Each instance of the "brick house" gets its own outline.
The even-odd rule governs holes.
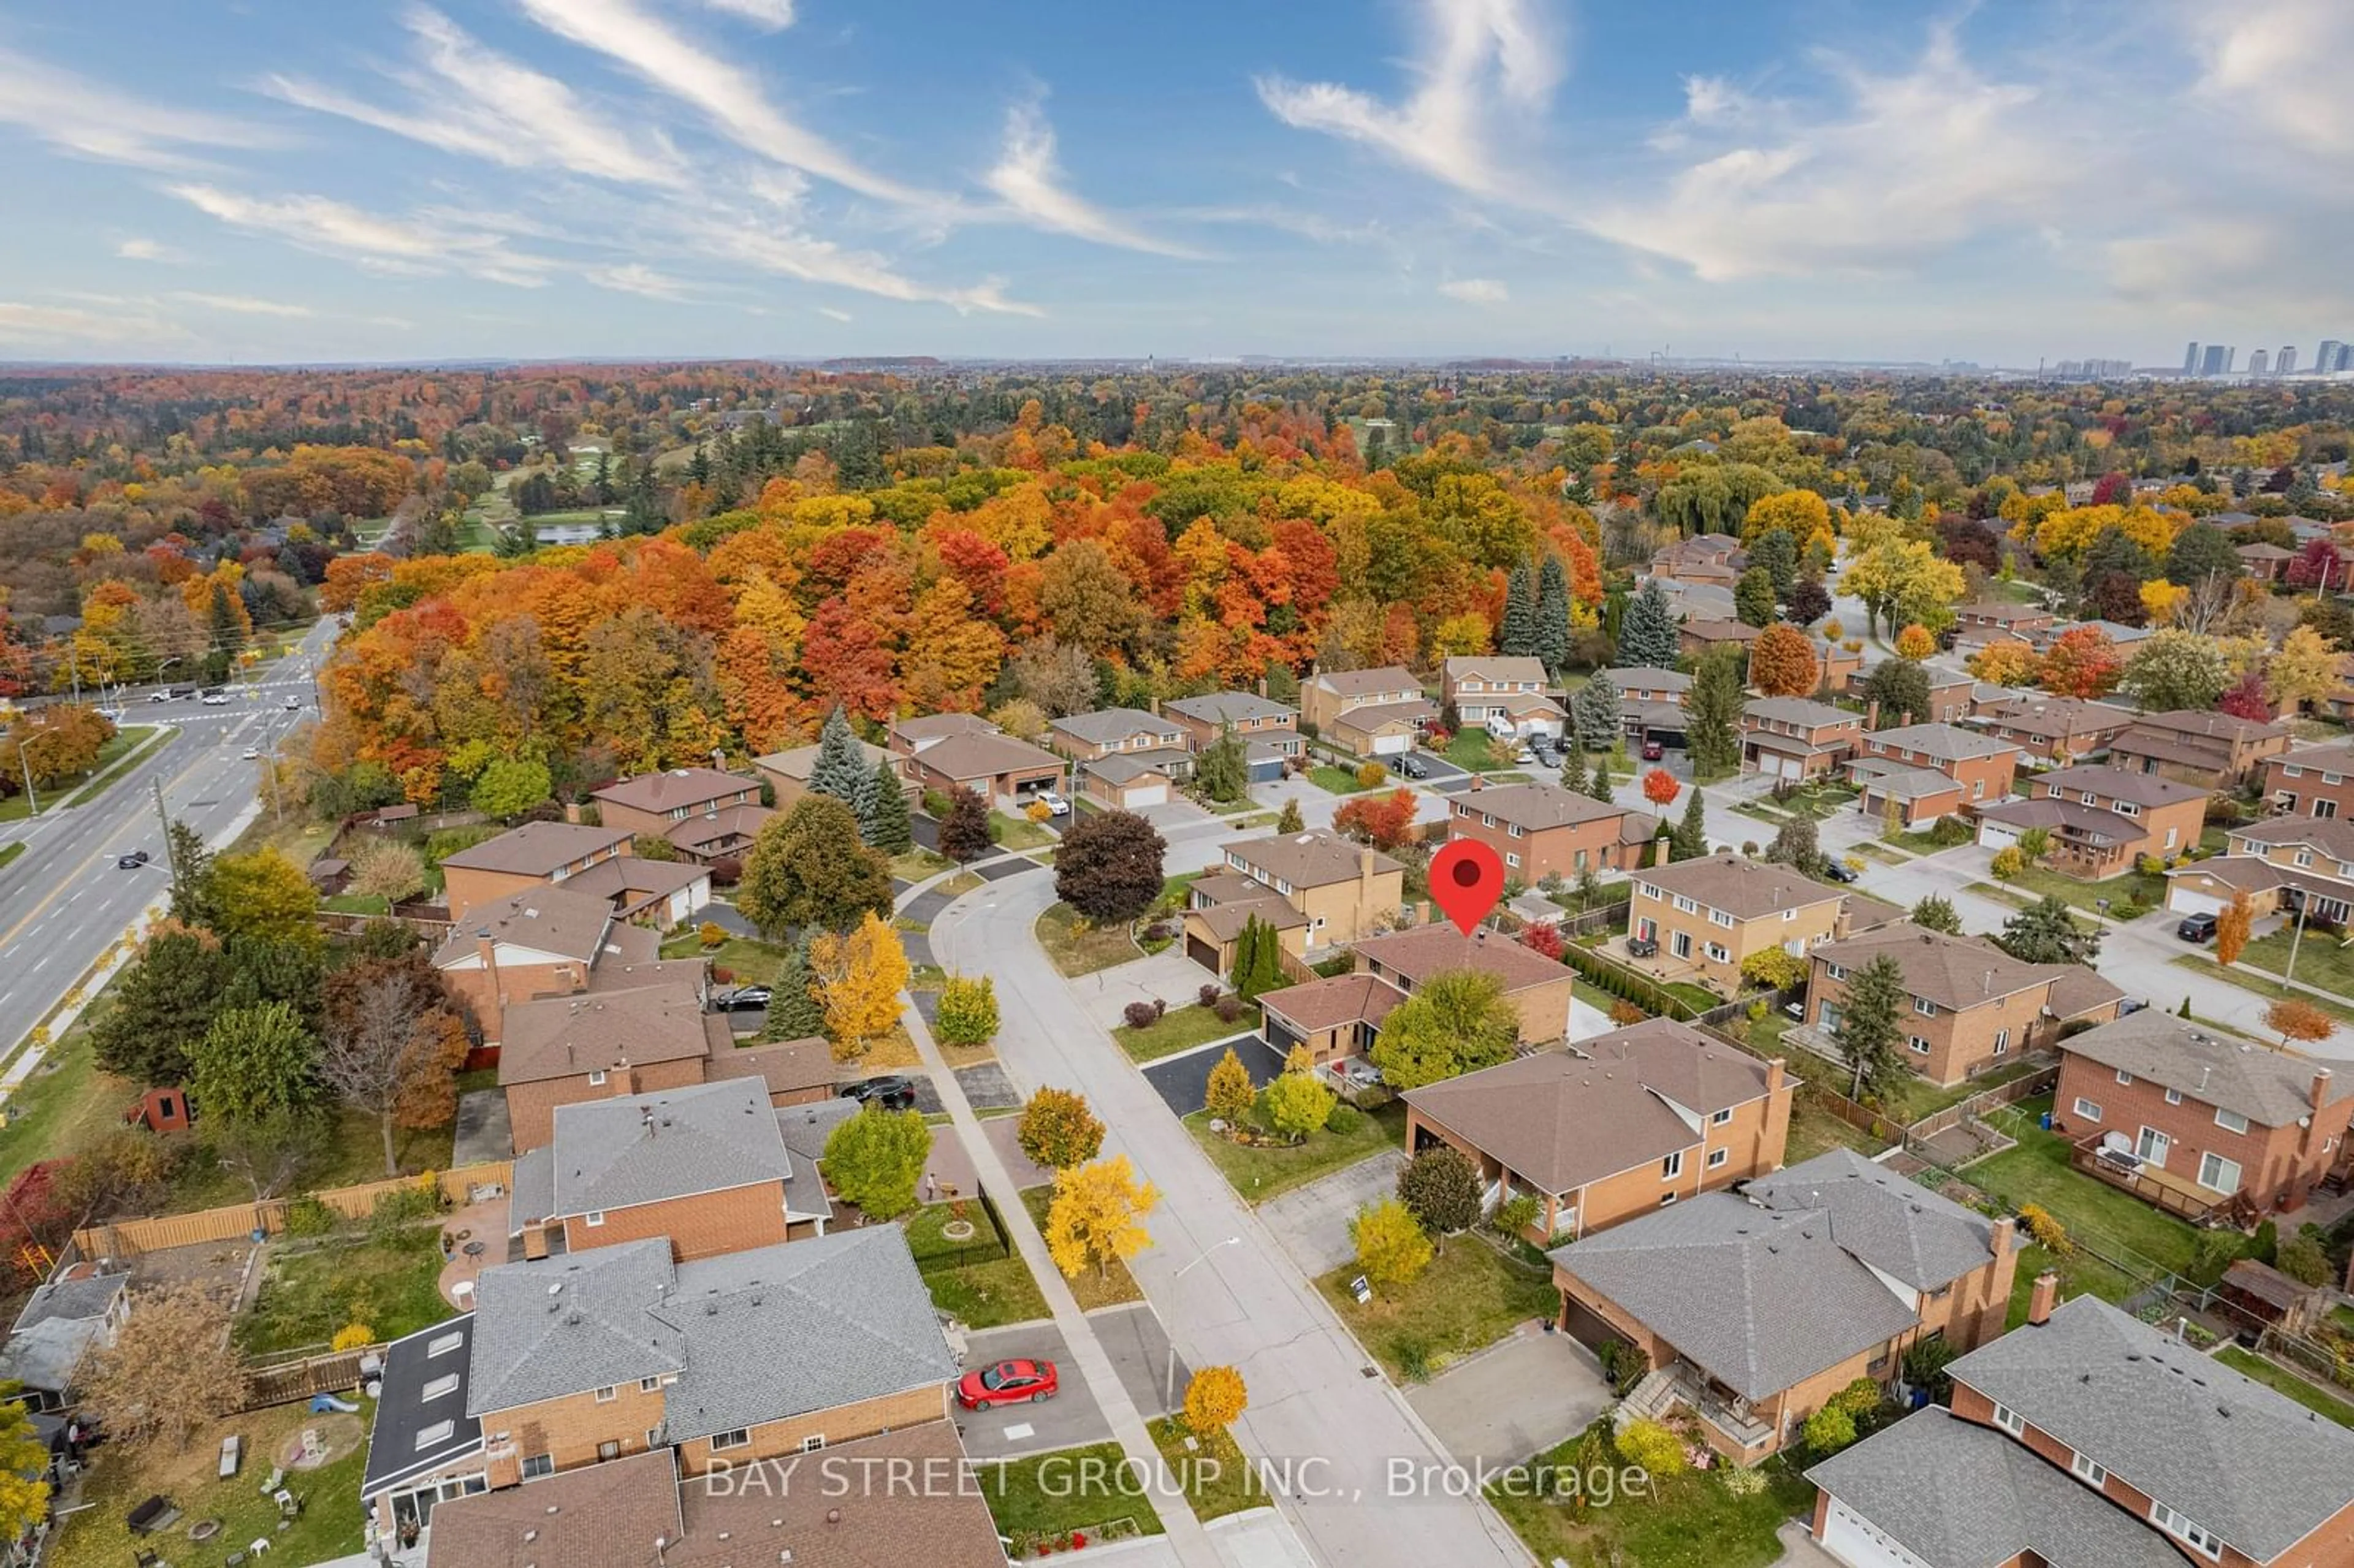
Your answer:
[[[1527,656],[1484,655],[1450,657],[1442,663],[1442,698],[1455,703],[1464,726],[1524,737],[1542,733],[1558,737],[1563,732],[1566,712],[1559,702],[1545,694],[1546,675],[1541,660]]]
[[[1075,764],[1076,788],[1081,797],[1109,809],[1132,811],[1169,802],[1185,772],[1166,761],[1172,754],[1161,752],[1134,756],[1117,755]]]
[[[2132,870],[2143,855],[2168,858],[2198,846],[2203,830],[2208,791],[2158,776],[2110,767],[2079,766],[2048,772],[2026,780],[2026,797],[1980,808],[1978,842],[1998,850],[2015,844],[2025,832],[2041,827],[2052,845],[2045,864],[2065,874],[2095,881]]]
[[[1029,743],[999,734],[958,734],[926,745],[907,759],[908,773],[920,789],[944,793],[957,788],[971,789],[988,804],[1018,808],[1039,794],[1061,789],[1067,766],[1062,758]]]
[[[2097,1022],[2117,1017],[2125,994],[2093,970],[2079,965],[2033,965],[2017,960],[1980,937],[1946,935],[1903,922],[1814,948],[1806,1004],[1806,1025],[1836,1060],[1840,1053],[1831,1042],[1853,974],[1883,955],[1896,961],[1909,999],[1898,1020],[1911,1070],[1935,1083],[1950,1086],[2053,1043],[2065,1024],[2084,1019]]]
[[[1744,705],[1742,771],[1765,772],[1793,782],[1830,774],[1861,745],[1862,715],[1830,705],[1801,698],[1755,698]]]
[[[2092,1295],[2056,1304],[2057,1280],[2048,1274],[2036,1279],[2025,1324],[1950,1363],[1951,1409],[1930,1406],[1810,1468],[1807,1477],[1819,1487],[1813,1532],[1834,1560],[1861,1568],[1924,1563],[2098,1563],[2103,1568],[2179,1568],[2185,1561],[2245,1568],[2336,1568],[2354,1560],[2354,1433]]]
[[[1461,1151],[1480,1175],[1487,1208],[1522,1195],[1537,1198],[1540,1211],[1526,1237],[1540,1245],[1588,1234],[1652,1212],[1662,1205],[1780,1169],[1795,1086],[1780,1058],[1765,1062],[1667,1019],[1651,1019],[1554,1052],[1541,1053],[1407,1091],[1406,1154],[1442,1143]]]
[[[671,1449],[688,1476],[942,1419],[956,1367],[902,1232],[889,1225],[853,1229],[802,1242],[680,1262],[659,1239],[486,1269],[479,1278],[465,1412],[482,1426],[485,1477],[492,1490],[648,1450]]]
[[[432,959],[445,984],[472,1010],[488,1044],[498,1044],[504,1008],[542,996],[567,995],[591,989],[599,975],[658,961],[659,938],[653,931],[620,922],[609,899],[549,885],[515,895],[471,911],[469,919],[454,927]]]
[[[2056,620],[2052,611],[2035,605],[2001,601],[1984,601],[1955,607],[1954,613],[1956,634],[1973,629],[2007,632],[2024,641],[2029,633],[2051,629]]]
[[[1741,964],[1755,953],[1777,947],[1797,958],[1840,933],[1849,895],[1782,865],[1724,853],[1643,869],[1633,874],[1629,938],[1657,943],[1656,966],[1666,977],[1694,980],[1725,996],[1736,994],[1742,983]]]
[[[1986,734],[2016,746],[2029,755],[2063,766],[2107,749],[2112,741],[2136,720],[2132,713],[2103,703],[2029,694],[2009,694],[1973,703],[1973,715]]]
[[[749,853],[760,832],[778,813],[772,809],[758,805],[737,805],[695,817],[673,826],[667,838],[687,862],[706,866],[719,860],[739,861]]]
[[[1729,590],[1747,566],[1747,556],[1737,538],[1723,535],[1698,535],[1662,547],[1653,554],[1649,575],[1663,581],[1720,586]]]
[[[2304,913],[2312,920],[2342,927],[2354,917],[2354,822],[2345,819],[2284,815],[2229,830],[2225,855],[2181,866],[2168,874],[2168,909],[2186,913],[2221,913],[2239,892],[2247,893],[2255,916]]]
[[[1055,750],[1083,765],[1114,758],[1144,762],[1171,780],[1190,779],[1193,766],[1188,730],[1173,720],[1140,709],[1118,707],[1064,716],[1051,721],[1048,738]]]
[[[599,863],[632,854],[632,833],[625,829],[549,821],[531,822],[445,857],[440,863],[445,877],[445,900],[452,922],[462,922],[473,909],[538,886],[557,885]]]
[[[2296,553],[2268,542],[2259,541],[2239,546],[2235,551],[2251,576],[2268,584],[2279,581],[2289,562],[2296,559]]]
[[[1301,951],[1310,955],[1360,940],[1394,922],[1404,901],[1404,865],[1328,829],[1313,829],[1296,834],[1237,841],[1223,847],[1225,868],[1279,896],[1306,920]]]
[[[1565,967],[1509,939],[1483,932],[1468,938],[1450,924],[1438,924],[1361,940],[1355,949],[1356,973],[1374,976],[1407,996],[1434,975],[1468,969],[1495,976],[1520,1017],[1520,1038],[1524,1045],[1562,1040],[1566,1033],[1574,976]]]
[[[2011,789],[2019,752],[2018,747],[1940,722],[1904,726],[1864,735],[1861,753],[1849,762],[1849,776],[1862,790],[1858,808],[1867,815],[1882,816],[1893,806],[1898,820],[1908,828],[2005,799]]]
[[[1351,972],[1262,993],[1263,1028],[1268,1044],[1286,1055],[1293,1047],[1306,1045],[1317,1065],[1329,1065],[1368,1054],[1388,1013],[1405,999],[1404,991],[1370,973]]]
[[[809,792],[808,780],[822,747],[815,743],[755,758],[753,766],[760,777],[770,785],[777,810],[788,810]],[[904,792],[911,797],[917,791],[907,766],[907,754],[885,749],[861,740],[856,743],[861,757],[870,772],[887,760]],[[968,721],[982,733],[998,733],[984,721],[969,715],[944,715],[932,717]]]
[[[527,1256],[538,1255],[535,1230],[550,1252],[559,1237],[566,1252],[579,1253],[654,1238],[683,1260],[786,1243],[793,1232],[822,1234],[832,1210],[816,1170],[793,1158],[764,1087],[753,1080],[737,1079],[563,1105],[554,1110],[552,1141],[516,1157],[509,1220]]]
[[[1969,716],[1978,682],[1967,673],[1927,664],[1923,667],[1928,688],[1928,713],[1910,715],[1911,723],[1953,725]],[[1870,671],[1860,669],[1849,678],[1845,690],[1859,694],[1878,667],[1877,663]],[[1867,719],[1867,726],[1878,722],[1877,709]],[[1891,715],[1902,719],[1907,715]]]
[[[2062,1070],[2053,1105],[2053,1129],[2073,1139],[2131,1154],[2137,1166],[2188,1179],[2213,1202],[2242,1199],[2253,1215],[2291,1213],[2304,1206],[2316,1185],[2349,1160],[2348,1130],[2354,1110],[2354,1078],[2341,1082],[2328,1065],[2295,1053],[2271,1050],[2158,1010],[2146,1010],[2061,1041]]]
[[[2157,774],[2209,789],[2234,787],[2258,771],[2266,760],[2288,751],[2294,734],[2285,724],[2257,724],[2217,712],[2187,710],[2143,715],[2111,741],[2111,764],[2133,770]]]
[[[1196,754],[1218,742],[1229,730],[1244,744],[1249,778],[1255,782],[1281,779],[1288,766],[1299,766],[1304,754],[1304,742],[1298,732],[1299,710],[1254,693],[1226,691],[1176,699],[1165,705],[1165,715],[1185,730],[1190,749]]]
[[[2274,810],[2281,815],[2329,819],[2354,819],[2354,740],[2338,740],[2323,745],[2300,747],[2264,761],[2263,793]]]
[[[1348,708],[1321,730],[1322,736],[1331,744],[1358,757],[1391,757],[1410,751],[1440,715],[1438,706],[1426,698],[1416,697],[1392,704],[1363,704]]]
[[[666,839],[674,825],[731,807],[760,805],[760,781],[705,768],[690,768],[646,775],[612,783],[592,792],[604,826]]]
[[[1966,1351],[1995,1338],[2005,1322],[2016,1259],[2012,1220],[1989,1220],[1842,1148],[1749,1182],[1740,1196],[1725,1191],[1691,1196],[1552,1252],[1555,1283],[1563,1294],[1560,1327],[1590,1348],[1628,1347],[1652,1369],[1626,1397],[1628,1415],[1656,1418],[1682,1408],[1699,1417],[1702,1437],[1731,1462],[1751,1466],[1779,1451],[1815,1411],[1858,1378],[1891,1385],[1909,1348],[1935,1337]]]
[[[1743,668],[1746,669],[1746,651],[1761,634],[1761,630],[1741,621],[1688,618],[1679,629],[1679,653],[1683,658],[1697,661],[1717,647],[1736,647],[1743,651]]]
[[[1356,671],[1315,673],[1300,686],[1299,721],[1320,733],[1330,729],[1337,719],[1351,709],[1368,705],[1389,706],[1426,701],[1422,685],[1410,671],[1397,665]]]
[[[1549,783],[1530,783],[1492,788],[1476,788],[1449,797],[1448,838],[1475,840],[1496,851],[1505,866],[1507,877],[1532,885],[1551,874],[1574,879],[1585,873],[1628,871],[1640,864],[1660,825],[1657,817],[1629,808],[1599,802]]]
[[[1647,666],[1608,669],[1599,673],[1601,678],[1608,679],[1617,690],[1622,704],[1646,702],[1671,705],[1680,707],[1686,705],[1694,677],[1670,670]]]

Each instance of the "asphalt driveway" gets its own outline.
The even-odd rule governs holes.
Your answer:
[[[1509,1465],[1520,1462],[1587,1426],[1613,1403],[1611,1392],[1593,1358],[1567,1336],[1526,1325],[1492,1348],[1447,1371],[1433,1382],[1407,1390],[1406,1399],[1458,1461]],[[1448,1245],[1486,1245],[1470,1237],[1459,1237]]]
[[[1313,1278],[1350,1262],[1354,1254],[1349,1233],[1349,1221],[1366,1204],[1394,1195],[1397,1174],[1405,1162],[1403,1150],[1391,1149],[1267,1201],[1257,1208],[1258,1214],[1301,1272]]]
[[[1050,1319],[970,1333],[961,1364],[968,1371],[1007,1358],[1041,1358],[1055,1361],[1064,1372],[1059,1394],[1044,1403],[1007,1406],[982,1412],[954,1411],[968,1453],[976,1459],[1001,1458],[1103,1441],[1112,1436],[1110,1425],[1085,1381],[1077,1376],[1064,1337]],[[1090,1313],[1089,1323],[1138,1413],[1149,1421],[1175,1408],[1169,1390],[1180,1400],[1192,1372],[1182,1357],[1172,1362],[1168,1338],[1151,1307],[1140,1302]]]
[[[1250,1074],[1253,1084],[1263,1085],[1280,1074],[1285,1057],[1258,1034],[1247,1034],[1212,1044],[1152,1064],[1143,1069],[1144,1076],[1173,1113],[1181,1118],[1204,1108],[1209,1075],[1229,1046],[1233,1048]]]

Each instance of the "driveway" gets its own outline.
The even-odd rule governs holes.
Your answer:
[[[1511,1465],[1526,1459],[1587,1426],[1615,1401],[1595,1361],[1569,1337],[1527,1325],[1495,1346],[1406,1393],[1407,1400],[1458,1461]],[[1449,1245],[1479,1245],[1487,1244],[1464,1236]]]
[[[1403,1150],[1391,1149],[1265,1202],[1257,1208],[1258,1216],[1302,1273],[1312,1277],[1325,1274],[1351,1261],[1354,1253],[1349,1232],[1349,1221],[1366,1204],[1394,1195],[1397,1174],[1406,1162]]]
[[[1214,820],[1215,814],[1185,799],[1172,799],[1157,805],[1143,807],[1136,813],[1157,828],[1164,831]]]
[[[1144,1076],[1172,1112],[1181,1118],[1204,1108],[1209,1076],[1229,1046],[1235,1050],[1256,1085],[1265,1085],[1281,1073],[1285,1057],[1262,1037],[1254,1033],[1208,1044],[1154,1063],[1143,1069]]]
[[[1124,1008],[1133,1001],[1162,1001],[1173,1009],[1196,1001],[1201,986],[1216,982],[1217,977],[1186,957],[1182,940],[1156,955],[1140,958],[1069,980],[1089,1019],[1107,1031],[1122,1023]]]
[[[1108,1421],[1082,1379],[1066,1375],[1057,1396],[1042,1404],[1008,1406],[983,1412],[955,1411],[968,1452],[975,1458],[1008,1457],[1108,1440],[1112,1435]],[[1182,1358],[1171,1361],[1169,1340],[1150,1305],[1140,1302],[1093,1312],[1087,1319],[1140,1414],[1149,1421],[1179,1407],[1192,1370]],[[1009,1358],[1044,1358],[1067,1368],[1072,1362],[1065,1338],[1050,1319],[1034,1322],[969,1333],[962,1365],[967,1371]]]

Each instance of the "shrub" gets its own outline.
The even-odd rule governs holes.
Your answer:
[[[1940,819],[1930,830],[1929,835],[1932,844],[1941,847],[1955,847],[1971,841],[1974,833],[1968,824],[1958,818],[1950,816]]]
[[[2281,1273],[2307,1286],[2318,1287],[2328,1283],[2330,1277],[2328,1261],[2321,1245],[2311,1236],[2301,1234],[2277,1244],[2275,1266]]]
[[[1239,999],[1230,994],[1219,998],[1213,1006],[1213,1012],[1221,1022],[1230,1023],[1236,1022],[1243,1014],[1245,1005]]]
[[[372,1327],[354,1321],[338,1330],[330,1340],[331,1350],[340,1352],[376,1344],[376,1336]]]
[[[724,945],[727,938],[727,933],[725,928],[715,923],[705,922],[699,927],[697,934],[699,944],[704,949],[715,949]]]
[[[1743,980],[1762,988],[1778,991],[1797,985],[1807,978],[1808,963],[1779,947],[1770,947],[1753,953],[1741,963],[1740,969]]]
[[[2021,1206],[2019,1217],[2035,1242],[2056,1256],[2064,1257],[2073,1255],[2073,1248],[2064,1225],[2041,1205],[2031,1203]]]
[[[1614,1002],[1609,1012],[1609,1018],[1613,1024],[1619,1027],[1625,1027],[1642,1022],[1650,1015],[1632,1001],[1622,998]]]
[[[335,1231],[341,1217],[314,1195],[305,1193],[293,1198],[287,1206],[284,1220],[286,1234],[297,1237],[315,1237],[326,1235]]]
[[[1834,1404],[1826,1405],[1808,1417],[1803,1425],[1803,1436],[1809,1449],[1818,1456],[1829,1456],[1852,1444],[1857,1436],[1855,1422],[1851,1414]]]
[[[1631,1465],[1647,1471],[1655,1480],[1680,1474],[1689,1467],[1690,1460],[1683,1439],[1659,1420],[1639,1419],[1628,1423],[1614,1440],[1620,1456]]]
[[[1517,1193],[1497,1206],[1490,1222],[1497,1232],[1509,1236],[1521,1235],[1538,1222],[1542,1208],[1540,1201],[1532,1193]]]
[[[1152,1002],[1140,1000],[1129,1002],[1123,1010],[1123,1016],[1129,1027],[1140,1030],[1147,1028],[1155,1022],[1160,1015],[1156,1013]]]
[[[2008,881],[2014,879],[2026,869],[2025,856],[2016,845],[2004,847],[1993,856],[1988,870],[1998,880]]]
[[[1369,761],[1362,764],[1355,769],[1354,779],[1360,789],[1371,789],[1378,787],[1385,781],[1386,771],[1380,764]]]
[[[1214,1007],[1221,994],[1221,988],[1214,982],[1202,984],[1197,991],[1197,1001],[1203,1007]]]
[[[1763,1493],[1767,1486],[1766,1477],[1757,1468],[1735,1465],[1720,1467],[1723,1485],[1728,1494],[1739,1499],[1754,1498]]]
[[[935,1033],[941,1044],[970,1048],[984,1045],[999,1032],[1000,1015],[992,981],[988,976],[971,977],[951,977],[946,981],[938,998]]]
[[[1325,1118],[1324,1130],[1337,1136],[1346,1136],[1355,1133],[1364,1118],[1362,1112],[1349,1104],[1336,1100]]]

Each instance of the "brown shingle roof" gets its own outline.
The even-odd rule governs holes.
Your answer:
[[[725,1044],[725,1019],[705,1012],[698,987],[673,982],[627,990],[549,998],[509,1004],[504,1012],[498,1079],[502,1086],[606,1071],[628,1063],[640,1066],[703,1056],[710,1048],[709,1026],[716,1022]]]
[[[758,791],[756,780],[706,768],[693,768],[650,774],[612,783],[592,792],[593,798],[652,812],[665,813],[682,808],[692,808],[748,790]]]
[[[1352,973],[1319,980],[1261,994],[1260,1003],[1268,1012],[1290,1022],[1303,1033],[1314,1033],[1354,1021],[1376,1025],[1405,999],[1404,993],[1377,977],[1365,973]]]
[[[1394,722],[1410,725],[1435,717],[1440,710],[1426,698],[1413,698],[1397,702],[1361,705],[1348,708],[1332,720],[1333,728],[1345,726],[1353,730],[1367,732]]]
[[[1009,736],[977,733],[954,736],[931,745],[918,754],[917,766],[956,781],[992,778],[1006,774],[1062,768],[1063,760],[1040,747]]]
[[[607,897],[622,912],[631,912],[709,879],[709,869],[691,863],[657,861],[627,855],[605,862],[567,879],[563,885],[568,890]]]
[[[1269,875],[1289,883],[1294,888],[1323,886],[1356,879],[1368,863],[1373,874],[1403,871],[1401,863],[1380,853],[1356,843],[1328,829],[1313,829],[1296,834],[1235,842],[1223,847],[1228,854]]]
[[[2047,789],[2056,789],[2073,795],[2089,791],[2100,799],[2118,800],[2147,807],[2158,807],[2201,798],[2206,790],[2158,775],[2112,767],[2077,766],[2041,774],[2036,782]]]
[[[1631,873],[1634,880],[1670,895],[1681,895],[1741,920],[1841,899],[1841,891],[1804,876],[1788,866],[1723,853]]]
[[[1342,698],[1365,697],[1393,692],[1419,692],[1420,683],[1408,670],[1395,666],[1348,672],[1327,672],[1314,678],[1313,683]]]
[[[1647,825],[1656,821],[1630,808],[1600,802],[1552,784],[1532,782],[1459,793],[1450,798],[1459,809],[1492,816],[1497,821],[1535,831],[1629,816],[1644,817]],[[1639,839],[1650,836],[1649,826],[1636,837]]]
[[[473,953],[479,934],[487,933],[493,941],[559,954],[589,964],[596,960],[611,918],[611,906],[607,899],[558,887],[535,887],[470,911],[468,917],[457,925],[435,958],[439,965]]]
[[[1507,994],[1562,980],[1570,972],[1557,962],[1502,937],[1486,933],[1469,938],[1448,923],[1360,940],[1355,948],[1358,957],[1401,977],[1411,988],[1439,973],[1469,969],[1497,976]]]
[[[1810,955],[1853,972],[1883,954],[1893,959],[1903,972],[1905,989],[1914,995],[1956,1012],[2024,991],[2045,987],[2052,978],[2051,967],[2023,963],[1980,938],[1947,935],[1906,923],[1818,947]]]
[[[2240,745],[2290,734],[2285,725],[2249,721],[2218,712],[2200,710],[2176,710],[2142,715],[2137,727],[2146,726],[2186,736],[2192,736]]]
[[[706,1075],[712,1081],[748,1077],[760,1077],[771,1096],[832,1085],[836,1071],[829,1043],[819,1035],[738,1048],[724,1041],[712,1050]]]
[[[851,1442],[828,1446],[822,1456],[848,1484],[832,1488],[803,1476],[801,1484],[769,1490],[714,1480],[688,1481],[681,1491],[686,1535],[678,1549],[665,1552],[663,1568],[746,1568],[790,1561],[812,1568],[1002,1568],[1006,1559],[987,1504],[988,1471],[970,1475],[953,1425],[935,1420]],[[577,1568],[641,1568],[646,1558],[615,1555]],[[937,1484],[910,1484],[910,1478],[931,1478]]]
[[[541,821],[525,824],[442,859],[442,866],[529,876],[546,876],[578,861],[608,852],[631,839],[629,832],[566,822]]]
[[[681,1497],[672,1450],[663,1448],[548,1477],[527,1487],[489,1491],[451,1500],[435,1508],[427,1562],[431,1568],[638,1568],[650,1558],[655,1539],[677,1540],[681,1532]]]
[[[1868,747],[1882,745],[1894,751],[1918,754],[1943,760],[1955,761],[2018,753],[2015,744],[1985,736],[1947,723],[1919,723],[1875,732],[1866,737]]]
[[[1705,620],[1693,620],[1685,622],[1681,630],[1698,641],[1709,642],[1737,642],[1744,644],[1754,642],[1761,634],[1760,629],[1737,621]]]

